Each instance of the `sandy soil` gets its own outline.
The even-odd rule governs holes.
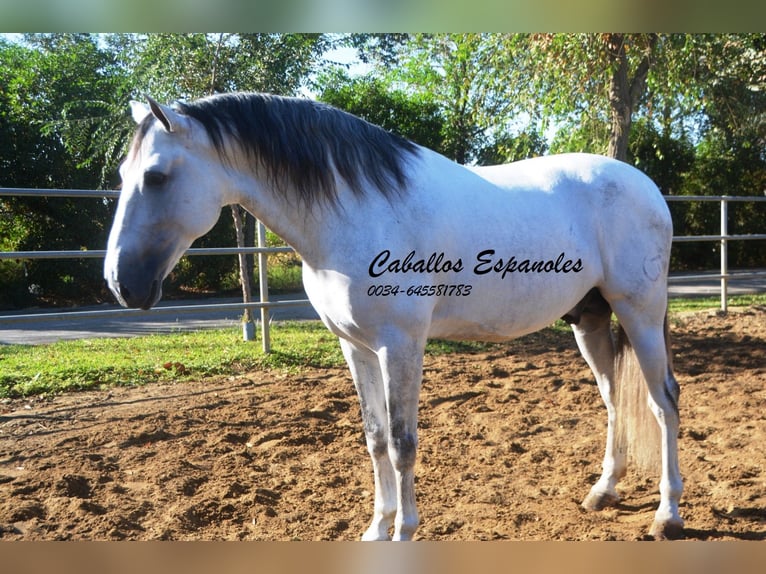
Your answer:
[[[75,394],[29,401],[8,401],[0,405],[0,540],[240,539],[249,540],[357,540],[372,514],[372,477],[353,388],[345,368],[295,372],[264,372],[188,383]],[[620,507],[588,513],[578,505],[599,474],[605,435],[605,411],[592,378],[570,335],[546,332],[481,352],[425,358],[417,486],[421,523],[417,538],[437,540],[642,540],[658,503],[657,477],[630,473],[620,487],[624,497]],[[766,307],[731,312],[726,317],[701,312],[673,320],[676,372],[682,388],[680,454],[686,485],[682,506],[688,540],[766,540]]]

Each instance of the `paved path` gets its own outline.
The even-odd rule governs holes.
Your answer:
[[[694,280],[686,279],[679,283],[671,281],[669,288],[669,293],[670,297],[720,297],[720,278],[705,278]],[[762,293],[766,293],[766,276],[759,277],[740,277],[730,278],[728,283],[727,292],[729,296]],[[711,272],[709,273],[700,273],[700,275],[716,275],[717,273]],[[759,270],[761,273],[765,270]]]
[[[74,318],[62,318],[20,323],[0,323],[0,344],[40,344],[65,339],[78,339],[98,337],[112,337],[196,330],[207,328],[236,327],[240,320],[242,310],[201,310],[193,312],[148,313],[138,312],[127,315],[118,315],[96,319]],[[714,277],[695,280],[686,280],[682,283],[670,283],[669,293],[671,297],[720,296],[720,280]],[[271,310],[271,321],[319,319],[311,305],[284,307]],[[752,278],[738,278],[729,281],[729,295],[755,293],[766,293],[766,277]],[[198,305],[214,303],[226,304],[239,303],[241,299],[212,299],[204,301],[163,302],[158,306]],[[299,293],[272,297],[273,301],[305,299],[305,294]],[[81,311],[118,309],[113,305],[104,305],[96,307],[84,307],[76,310]],[[50,310],[26,310],[15,315],[50,312]],[[13,315],[14,313],[0,312],[0,315]],[[260,312],[256,310],[254,315],[260,318]]]
[[[236,327],[240,322],[242,309],[225,309],[221,310],[202,310],[191,312],[136,312],[99,318],[57,318],[53,320],[36,320],[32,322],[0,323],[0,344],[41,344],[66,339],[80,339],[98,337],[114,337],[197,330],[202,329]],[[270,309],[270,317],[272,321],[319,319],[311,305],[305,305]],[[158,309],[184,305],[234,304],[241,303],[241,298],[174,301],[163,301],[158,305]],[[118,310],[119,306],[106,304],[98,306],[79,307],[75,311],[95,311]],[[271,301],[307,299],[304,293],[272,296]],[[13,313],[0,313],[4,315],[37,314],[50,313],[51,308]],[[253,316],[260,320],[260,311],[256,309]]]

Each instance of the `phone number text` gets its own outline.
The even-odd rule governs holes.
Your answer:
[[[410,286],[405,288],[397,285],[385,284],[372,284],[367,291],[368,296],[399,296],[397,295],[428,297],[457,296],[457,297],[470,295],[473,286],[469,284],[454,284],[422,285]]]

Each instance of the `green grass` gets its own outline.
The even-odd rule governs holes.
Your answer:
[[[711,310],[720,309],[720,297],[700,297],[698,298],[685,298],[681,299],[673,298],[669,299],[669,309],[670,313],[688,312],[699,311],[709,309]],[[727,298],[729,308],[736,307],[746,307],[756,305],[766,305],[766,294],[755,294],[751,295],[740,295]]]
[[[243,342],[239,328],[125,338],[64,341],[40,346],[0,345],[0,398],[59,393],[68,391],[105,388],[113,386],[140,385],[156,382],[193,380],[220,375],[233,375],[250,371],[275,369],[295,371],[308,367],[324,368],[345,366],[337,340],[321,323],[313,321],[280,324],[271,330],[272,354],[262,354],[259,342]],[[427,353],[437,355],[459,352],[474,352],[491,349],[490,343],[433,341],[427,346]],[[670,314],[719,308],[720,301],[716,298],[697,298],[693,299],[670,299]],[[731,297],[729,307],[766,305],[766,295]],[[551,329],[566,330],[568,326],[559,320]]]
[[[64,341],[38,346],[0,345],[0,397],[14,397],[126,385],[139,385],[161,381],[183,381],[218,375],[239,373],[259,369],[299,369],[303,367],[323,367],[344,365],[344,361],[336,338],[317,322],[284,323],[271,330],[273,352],[267,356],[262,353],[259,342],[243,342],[239,328],[125,338]]]

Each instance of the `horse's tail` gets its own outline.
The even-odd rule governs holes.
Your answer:
[[[614,402],[616,410],[615,441],[620,452],[626,452],[629,458],[642,472],[655,472],[661,467],[661,435],[658,423],[650,407],[648,386],[639,365],[638,359],[626,333],[620,324],[617,331],[615,363],[615,387]],[[672,357],[667,312],[664,323],[664,337],[668,361],[667,365],[669,376],[665,378],[666,391],[677,405],[680,391],[673,376]]]

